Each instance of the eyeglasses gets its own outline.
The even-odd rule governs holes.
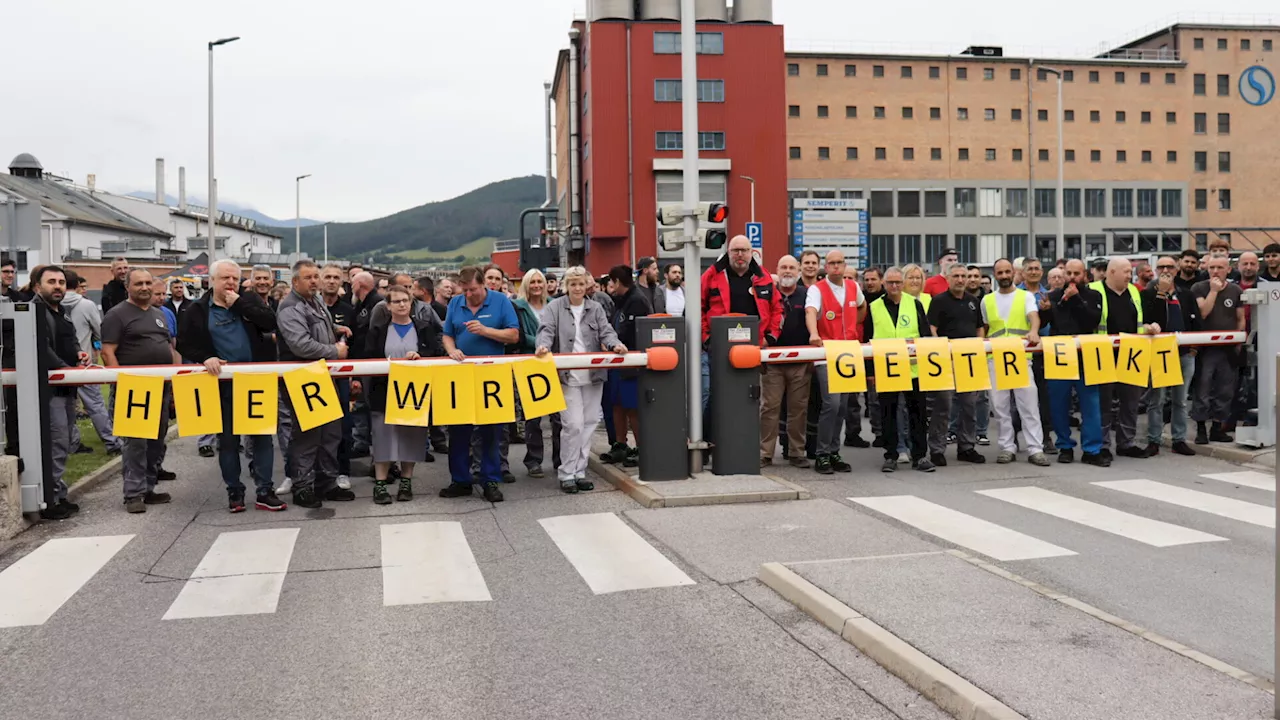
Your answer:
[[[411,302],[408,298],[399,298],[401,299],[392,300],[387,303],[392,305],[399,304],[407,304]]]
[[[885,280],[882,284],[889,285],[902,285],[904,281],[893,281]]]
[[[1162,264],[1157,266],[1157,270],[1176,270],[1177,266],[1173,264]]]
[[[748,254],[752,251],[748,248],[739,248],[735,249],[730,249],[730,253]]]

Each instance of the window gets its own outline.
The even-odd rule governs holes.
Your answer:
[[[877,147],[874,152],[876,160],[887,160],[887,152],[886,148],[882,147]]]
[[[1163,189],[1161,192],[1161,217],[1182,217],[1182,193],[1181,189]]]
[[[1207,172],[1207,151],[1195,151],[1193,158],[1193,170],[1196,172]]]
[[[800,118],[800,106],[796,105],[790,105],[788,108],[788,116],[792,118]]]
[[[1090,83],[1098,83],[1100,80],[1100,76],[1099,71],[1089,71],[1089,75],[1088,77]]]
[[[818,147],[818,160],[830,160],[830,151],[829,147]]]
[[[1224,51],[1228,49],[1228,43],[1226,38],[1218,38],[1217,41],[1217,50]]]
[[[795,63],[789,63],[787,66],[787,72],[788,76],[799,76],[799,65]]]
[[[848,119],[857,119],[857,106],[846,106],[845,111],[845,117]]]
[[[1219,208],[1220,210],[1227,211],[1231,210],[1231,191],[1228,189],[1218,189]]]
[[[869,260],[869,265],[876,266],[886,267],[894,264],[894,235],[873,235],[870,237]]]
[[[947,217],[947,202],[945,190],[926,190],[924,194],[925,198],[924,215],[927,217]]]
[[[904,106],[901,111],[903,119],[913,119],[914,115],[912,107],[908,106]]]
[[[1126,123],[1126,111],[1115,111],[1115,119],[1116,123]]]
[[[1057,249],[1057,238],[1053,235],[1036,235],[1036,256],[1046,265],[1056,262],[1058,256]]]
[[[655,102],[680,102],[682,98],[682,81],[674,79],[655,80]],[[698,102],[724,102],[724,80],[697,80]]]
[[[1129,217],[1133,216],[1133,190],[1129,189],[1114,189],[1112,193],[1113,217]]]
[[[1035,189],[1035,213],[1037,217],[1056,217],[1056,191],[1053,189]]]
[[[1193,93],[1197,96],[1202,96],[1206,95],[1206,76],[1202,73],[1197,73],[1193,75]]]
[[[1150,111],[1141,111],[1140,116],[1140,122],[1144,124],[1150,124],[1152,116]]]
[[[1148,72],[1140,72],[1140,84],[1150,84],[1151,80],[1151,74]]]
[[[1124,84],[1126,80],[1126,76],[1124,71],[1116,71],[1114,75],[1116,84]]]
[[[1172,164],[1177,162],[1177,151],[1169,150],[1166,154],[1166,162]]]
[[[873,117],[877,119],[883,119],[886,117],[885,106],[875,106],[873,109]]]
[[[715,32],[698,32],[696,35],[696,53],[710,55],[724,55],[724,38],[723,33]]]
[[[1100,110],[1090,110],[1090,122],[1096,123],[1100,122]]]
[[[1165,85],[1172,85],[1176,84],[1176,73],[1172,72],[1166,72],[1165,75]]]
[[[880,78],[884,77],[884,65],[873,65],[873,77]]]
[[[958,151],[958,161],[969,161],[969,152],[968,148],[959,148]]]
[[[828,64],[818,64],[816,67],[816,73],[818,77],[824,77],[829,75]]]
[[[1064,242],[1065,246],[1063,250],[1063,257],[1069,259],[1081,259],[1081,235],[1064,235]]]
[[[1161,235],[1161,251],[1168,253],[1176,253],[1182,251],[1182,238],[1181,234],[1174,234],[1166,233]]]
[[[920,235],[900,235],[898,238],[899,243],[898,247],[899,249],[898,262],[903,264],[912,263],[918,263],[922,262],[921,256]]]
[[[793,146],[789,148],[789,159],[794,160],[801,160],[801,148]]]
[[[1010,234],[1005,236],[1005,257],[1011,258],[1024,257],[1027,252],[1027,244],[1028,236],[1025,234]]]
[[[676,131],[668,132],[656,132],[656,149],[660,151],[665,150],[682,150],[682,132]],[[793,153],[793,157],[798,158],[798,148],[792,148]]]
[[[1016,148],[1012,150],[1012,160],[1015,162],[1021,162],[1023,159],[1023,150],[1020,148]]]
[[[954,188],[955,217],[976,217],[976,192],[975,188]]]
[[[1063,190],[1063,217],[1081,217],[1081,189],[1067,188]]]
[[[1048,120],[1048,109],[1039,109],[1037,112],[1037,117],[1038,121],[1045,122]]]
[[[941,148],[935,147],[930,149],[930,159],[933,161],[942,161],[942,152]]]
[[[858,147],[846,147],[846,161],[853,161],[858,159]]]
[[[943,250],[948,247],[948,236],[944,234],[931,234],[925,236],[925,258],[934,259],[940,256]]]
[[[1207,113],[1194,113],[1194,132],[1197,134],[1207,134]]]
[[[928,75],[930,79],[940,79],[940,66],[930,66],[928,70]]]
[[[1166,114],[1166,123],[1171,125],[1176,124],[1177,120],[1177,115],[1175,111],[1167,111]]]
[[[930,120],[941,120],[941,109],[938,107],[930,107]]]
[[[1040,149],[1038,152],[1038,158],[1040,162],[1048,162],[1050,158],[1048,149]]]
[[[1158,236],[1151,234],[1140,234],[1138,237],[1138,252],[1142,253],[1157,252],[1159,247]]]
[[[817,107],[817,118],[829,118],[829,110],[828,106],[822,105]]]
[[[863,190],[840,190],[839,195],[840,199],[863,199]]]
[[[956,80],[967,80],[967,68],[963,67],[956,67]]]
[[[971,263],[975,261],[976,257],[977,236],[973,234],[957,234],[955,238],[959,261],[962,263]]]
[[[1220,151],[1218,154],[1218,171],[1221,173],[1229,173],[1231,170],[1231,156],[1230,152]]]
[[[1021,81],[1021,68],[1012,68],[1010,71],[1010,81]]]
[[[1262,42],[1262,51],[1269,52],[1273,50],[1273,41],[1270,39],[1264,39]]]
[[[1065,70],[1063,73],[1063,82],[1074,82],[1074,70]]]
[[[907,147],[903,148],[902,157],[904,161],[914,161],[914,148]]]
[[[1022,108],[1013,108],[1010,112],[1010,119],[1016,122],[1022,120]]]
[[[959,107],[961,108],[957,108],[957,119],[963,121],[967,121],[969,116],[967,108]]]
[[[1141,163],[1152,163],[1152,151],[1148,150],[1141,150]]]
[[[1154,189],[1139,189],[1137,192],[1137,217],[1155,217],[1158,211],[1157,204],[1157,191]]]
[[[1225,74],[1219,74],[1217,77],[1217,96],[1230,96],[1230,76]]]
[[[1101,162],[1101,151],[1096,149],[1090,150],[1090,162],[1096,163]]]
[[[897,194],[898,208],[897,217],[918,217],[921,215],[920,196],[920,191],[914,190],[900,190]]]
[[[1207,201],[1208,193],[1206,189],[1196,189],[1194,192],[1194,209],[1197,211],[1203,211],[1207,210]]]
[[[985,149],[985,161],[995,161],[997,158],[997,154],[996,150],[992,148]]]
[[[1074,122],[1075,118],[1074,114],[1074,110],[1067,109],[1063,111],[1064,118],[1064,122]]]
[[[724,80],[697,80],[698,102],[725,102]]]
[[[1123,163],[1127,162],[1127,152],[1123,150],[1116,150],[1116,163]]]
[[[1207,233],[1197,233],[1195,236],[1195,249],[1202,253],[1206,252],[1208,247],[1208,237]]]
[[[1047,81],[1048,73],[1046,69],[1041,68],[1037,70],[1037,81],[1042,82]]]
[[[1064,162],[1075,162],[1075,149],[1065,149],[1064,152]]]
[[[1202,50],[1204,47],[1204,39],[1201,37],[1197,37],[1193,39],[1193,49],[1198,50]]]
[[[871,190],[870,207],[871,217],[892,217],[894,213],[894,204],[893,191],[889,190]]]
[[[1106,217],[1106,191],[1103,189],[1087,189],[1084,191],[1085,209],[1085,217]]]
[[[1028,193],[1027,189],[1021,188],[1010,188],[1005,191],[1005,215],[1009,217],[1027,217],[1028,213]]]
[[[679,102],[682,98],[682,86],[680,80],[655,80],[654,100],[657,102]],[[798,106],[790,106],[797,111],[793,116],[798,116]]]
[[[1086,249],[1088,256],[1093,257],[1104,256],[1108,254],[1107,249],[1106,235],[1085,235]]]
[[[1218,113],[1217,120],[1218,135],[1225,135],[1230,133],[1230,113]]]
[[[901,66],[901,79],[911,79],[913,76],[913,70],[912,66]]]
[[[844,73],[845,77],[856,77],[857,73],[857,68],[856,64],[846,64],[844,67]]]
[[[1129,234],[1118,234],[1114,236],[1113,245],[1115,253],[1132,253],[1134,246],[1134,236]]]
[[[996,118],[996,112],[994,108],[985,108],[984,111],[984,120],[989,121],[994,121]]]
[[[725,132],[699,132],[699,151],[721,151],[725,150]]]

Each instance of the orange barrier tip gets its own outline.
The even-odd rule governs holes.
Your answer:
[[[740,369],[748,369],[758,367],[761,363],[761,350],[759,346],[751,345],[736,345],[730,348],[729,357],[731,365],[735,368]]]
[[[679,356],[675,348],[669,347],[651,347],[646,350],[647,360],[647,367],[651,370],[664,372],[673,370],[677,367],[679,360]]]

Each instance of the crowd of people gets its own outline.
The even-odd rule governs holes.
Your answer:
[[[52,265],[33,268],[27,287],[15,288],[13,262],[0,265],[0,295],[47,306],[49,366],[199,364],[216,376],[229,363],[377,358],[400,359],[605,351],[623,353],[636,345],[636,318],[654,314],[683,315],[687,307],[682,266],[644,258],[633,268],[621,264],[599,279],[574,266],[558,276],[531,269],[514,285],[499,266],[469,267],[439,280],[400,273],[379,280],[361,266],[296,262],[287,285],[267,266],[242,267],[227,259],[211,265],[207,292],[193,299],[182,279],[167,282],[118,258],[98,306],[87,299],[88,283],[74,272]],[[1240,294],[1260,282],[1280,282],[1280,243],[1232,259],[1226,242],[1133,266],[1128,259],[1061,260],[1048,270],[1035,258],[1000,259],[990,271],[960,263],[954,250],[943,251],[932,278],[918,265],[857,270],[840,251],[782,256],[770,274],[742,235],[701,275],[704,354],[712,317],[732,313],[758,316],[762,345],[815,347],[836,340],[1021,337],[1034,345],[1042,336],[1248,330],[1251,318]],[[1075,461],[1107,468],[1116,455],[1141,459],[1159,454],[1164,426],[1169,424],[1173,453],[1194,454],[1187,442],[1226,441],[1253,400],[1240,346],[1181,347],[1182,386],[1160,388],[1045,379],[1042,356],[1028,352],[1031,386],[1015,390],[921,392],[915,379],[907,392],[876,392],[873,362],[866,393],[831,393],[824,363],[763,366],[760,455],[762,467],[775,463],[778,446],[789,464],[827,474],[852,471],[840,448],[880,448],[886,473],[905,463],[925,473],[947,464],[947,445],[956,444],[956,461],[983,464],[993,421],[998,463],[1015,462],[1020,451],[1035,466]],[[386,376],[336,380],[343,419],[302,431],[281,383],[276,435],[237,436],[228,412],[221,433],[198,438],[199,455],[217,459],[232,513],[247,510],[242,457],[254,487],[254,507],[264,511],[285,511],[284,494],[304,509],[353,500],[351,459],[369,455],[375,504],[412,501],[414,468],[447,452],[450,481],[441,497],[469,497],[477,486],[486,501],[502,501],[501,484],[517,481],[508,459],[511,444],[525,444],[523,464],[529,478],[546,477],[546,434],[550,436],[552,471],[566,494],[594,489],[585,472],[597,426],[604,421],[609,445],[600,460],[625,466],[638,465],[638,370],[561,370],[565,411],[505,425],[414,427],[386,423]],[[61,479],[70,453],[83,452],[75,422],[82,406],[108,452],[122,454],[124,507],[132,513],[171,499],[158,485],[177,476],[164,468],[166,441],[114,437],[111,414],[98,386],[53,387],[50,429],[55,490],[43,516],[62,520],[78,511]],[[275,446],[284,459],[284,478],[274,482]],[[17,422],[6,423],[10,453],[17,449]],[[709,404],[709,363],[704,362],[702,400]],[[1146,442],[1137,436],[1137,416],[1148,415]],[[230,406],[231,382],[219,383],[224,406]],[[869,420],[872,440],[862,435],[862,420]]]

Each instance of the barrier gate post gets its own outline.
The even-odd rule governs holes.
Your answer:
[[[640,441],[637,447],[639,455],[639,478],[644,481],[666,481],[687,479],[690,475],[690,461],[687,411],[685,403],[687,397],[686,356],[686,324],[682,318],[666,316],[637,317],[637,350],[644,351],[654,347],[672,347],[679,357],[676,367],[670,371],[641,370],[639,407]]]
[[[760,411],[761,383],[760,366],[743,369],[734,367],[730,360],[730,351],[736,345],[759,346],[759,317],[744,315],[727,315],[711,318],[709,355],[710,371],[710,436],[713,446],[713,473],[717,475],[745,474],[760,475]]]
[[[1245,291],[1241,301],[1252,308],[1253,318],[1253,327],[1257,345],[1255,354],[1258,384],[1256,419],[1256,426],[1241,425],[1236,428],[1236,443],[1257,449],[1276,445],[1277,428],[1276,401],[1277,395],[1277,357],[1280,353],[1280,333],[1274,329],[1280,327],[1280,284],[1261,283],[1256,287]],[[1247,342],[1242,351],[1248,354],[1250,350]],[[1262,328],[1274,328],[1264,333]]]
[[[15,370],[18,376],[16,387],[19,447],[5,449],[10,454],[15,454],[22,458],[23,470],[20,475],[22,513],[38,513],[52,499],[53,485],[48,407],[50,399],[49,370],[44,355],[39,349],[50,345],[43,314],[48,311],[31,302],[18,303],[0,302],[0,318],[13,324]]]

